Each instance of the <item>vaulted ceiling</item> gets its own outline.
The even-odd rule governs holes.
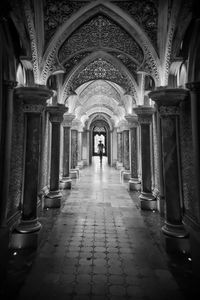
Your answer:
[[[70,110],[80,119],[87,114],[103,111],[109,115],[114,120],[121,120],[127,113],[131,113],[131,107],[136,104],[141,104],[144,93],[144,76],[152,76],[156,86],[167,85],[169,68],[171,63],[179,54],[183,37],[191,18],[192,0],[168,0],[97,0],[93,1],[85,0],[10,0],[13,20],[19,30],[23,48],[23,60],[31,60],[33,67],[35,82],[39,84],[46,84],[49,77],[53,74],[63,73],[59,78],[59,97],[58,101],[70,106]]]

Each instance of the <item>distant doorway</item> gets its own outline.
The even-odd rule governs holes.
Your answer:
[[[95,134],[94,137],[94,141],[93,146],[94,144],[93,154],[94,156],[98,155],[98,146],[100,140],[105,147],[106,141],[105,134],[102,134],[98,135],[100,134]],[[106,151],[104,147],[103,150],[103,155],[105,155]]]

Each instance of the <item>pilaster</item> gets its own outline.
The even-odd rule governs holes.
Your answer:
[[[72,181],[70,177],[70,155],[71,141],[71,131],[72,121],[74,120],[75,116],[76,115],[68,114],[64,114],[63,123],[62,122],[64,132],[63,135],[64,140],[63,145],[63,177],[60,183],[61,188],[66,189],[71,189],[71,183]]]
[[[62,104],[56,104],[58,105],[49,106],[48,105],[47,110],[49,113],[49,119],[52,125],[51,151],[51,157],[50,178],[50,191],[46,196],[44,200],[44,207],[54,208],[59,207],[60,207],[61,203],[62,193],[61,195],[59,184],[59,175],[60,153],[60,124],[62,123],[64,114],[68,109]]]
[[[138,123],[138,119],[137,115],[127,115],[125,117],[128,122],[130,130],[130,161],[131,173],[131,177],[129,181],[129,190],[136,190],[136,191],[140,190],[141,186],[140,182],[138,178],[138,157],[137,130],[139,125]]]
[[[141,193],[139,197],[140,199],[141,209],[146,210],[153,210],[157,209],[157,202],[155,198],[152,193],[152,172],[151,167],[152,165],[151,160],[151,156],[152,148],[151,150],[152,141],[151,128],[152,120],[152,116],[155,111],[156,110],[152,107],[148,106],[141,106],[134,108],[134,112],[138,117],[138,121],[140,126],[141,142],[141,165],[142,169],[141,188]]]

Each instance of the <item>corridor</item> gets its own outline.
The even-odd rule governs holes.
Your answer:
[[[73,183],[71,191],[63,191],[63,203],[58,213],[54,215],[55,222],[47,235],[43,235],[43,239],[40,243],[35,260],[17,299],[42,300],[46,299],[51,300],[55,299],[59,300],[78,299],[84,300],[107,299],[163,300],[184,299],[181,295],[178,287],[167,267],[159,249],[153,241],[147,229],[139,210],[128,193],[126,184],[120,184],[119,171],[108,166],[104,156],[102,166],[96,156],[91,166],[81,170],[80,179]]]

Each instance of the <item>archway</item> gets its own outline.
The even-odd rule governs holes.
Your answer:
[[[108,158],[108,163],[110,166],[111,160],[111,140],[110,135],[111,129],[108,123],[105,119],[100,113],[91,123],[90,126],[90,141],[89,146],[90,144],[90,149],[89,151],[90,155],[89,160],[91,164],[92,162],[92,157],[95,156],[99,155],[98,152],[98,146],[97,146],[100,140],[104,144],[104,148],[103,155],[104,156]]]

